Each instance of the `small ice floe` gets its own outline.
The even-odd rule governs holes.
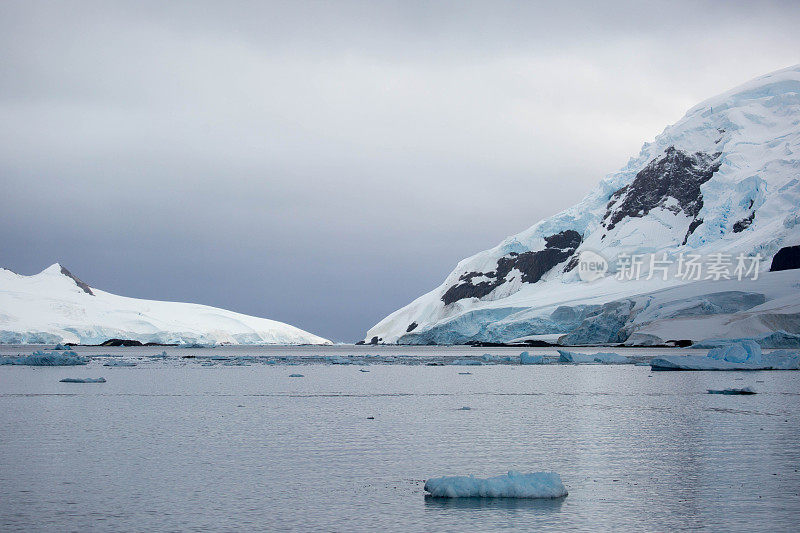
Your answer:
[[[29,355],[14,357],[0,357],[0,364],[11,365],[44,366],[62,366],[85,365],[91,360],[87,357],[82,357],[70,350],[59,352],[50,352],[36,351]]]
[[[470,372],[458,372],[458,375],[472,375],[472,373]]]
[[[634,362],[627,357],[614,353],[604,353],[586,354],[562,350],[558,350],[559,354],[559,362],[578,364],[631,364]]]
[[[756,394],[755,390],[750,387],[745,387],[741,388],[736,388],[718,389],[720,390],[712,389],[708,389],[708,394],[734,395],[751,395]]]
[[[450,365],[467,366],[481,366],[482,362],[478,360],[470,359],[456,359],[451,362]]]
[[[426,480],[424,490],[432,496],[447,498],[467,498],[471,497],[492,498],[560,498],[568,495],[568,491],[563,484],[559,474],[551,472],[521,473],[509,470],[508,474],[489,478],[477,478],[473,476],[457,476],[433,478]]]
[[[167,351],[163,351],[159,354],[157,354],[149,356],[150,358],[161,359],[167,358],[168,356],[166,352]]]
[[[763,354],[759,344],[751,340],[744,340],[712,348],[706,356],[692,356],[664,355],[652,359],[650,363],[653,370],[713,370],[717,371],[730,370],[800,370],[800,352],[788,350],[777,350],[767,354]]]
[[[456,410],[466,411],[471,410],[471,407],[467,406],[463,406],[460,408]]]
[[[103,366],[112,367],[132,367],[137,366],[137,363],[132,361],[116,360],[112,360],[104,363]]]
[[[539,354],[535,354],[531,355],[529,352],[525,351],[520,354],[520,364],[525,365],[531,365],[544,364],[544,357]]]
[[[107,381],[102,376],[98,378],[65,378],[60,380],[60,382],[65,383],[104,383]]]
[[[52,350],[56,351],[60,351],[69,350],[71,349],[67,346],[60,343],[59,343],[54,347],[53,346]]]
[[[366,369],[361,368],[363,369],[359,369],[359,372],[363,372],[366,373],[370,371]]]
[[[294,378],[300,378],[305,376],[303,374],[295,373],[293,374],[291,374],[287,377]]]

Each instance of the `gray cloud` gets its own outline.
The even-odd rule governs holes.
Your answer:
[[[573,203],[695,103],[753,77],[798,62],[800,7],[795,2],[763,3],[702,2],[573,4],[567,7],[524,2],[234,2],[5,2],[0,5],[0,174],[4,194],[0,220],[0,262],[15,270],[30,274],[57,260],[94,286],[125,295],[201,302],[289,322],[335,340],[356,340],[375,321],[439,283],[459,259],[490,246]]]

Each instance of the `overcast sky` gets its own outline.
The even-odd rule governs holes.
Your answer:
[[[93,287],[128,296],[204,303],[284,321],[334,340],[356,341],[382,317],[438,285],[458,261],[577,202],[602,176],[624,165],[638,149],[697,102],[759,75],[800,62],[800,2],[589,2],[568,6],[519,2],[53,2],[2,0],[0,12],[0,265],[28,275],[59,261]]]

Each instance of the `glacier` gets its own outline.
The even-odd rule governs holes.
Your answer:
[[[110,339],[134,340],[143,343],[199,345],[230,344],[332,344],[328,340],[284,323],[198,304],[146,300],[118,296],[87,285],[61,265],[57,263],[32,276],[20,275],[6,269],[0,269],[0,344],[99,344]]]
[[[424,485],[424,490],[433,497],[452,498],[546,498],[551,499],[564,497],[568,495],[568,491],[564,485],[559,474],[551,472],[538,472],[526,474],[514,471],[510,471],[505,475],[487,478],[477,478],[473,476],[450,476],[427,479]]]
[[[692,107],[681,120],[668,127],[618,171],[608,175],[578,204],[502,241],[499,245],[461,261],[439,286],[383,319],[366,333],[364,343],[433,344],[461,344],[475,341],[504,343],[537,335],[557,335],[560,345],[618,344],[651,345],[737,338],[764,339],[762,347],[770,347],[770,336],[777,333],[787,347],[800,336],[800,171],[800,64],[758,78]],[[762,259],[747,276],[680,277],[679,264],[684,256],[697,255],[712,259],[716,254]],[[657,270],[655,262],[643,265],[639,279],[626,280],[623,258],[636,255],[662,258],[670,266]],[[586,281],[581,269],[584,254],[607,262],[594,279]]]

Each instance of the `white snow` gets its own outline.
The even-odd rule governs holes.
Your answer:
[[[65,378],[60,380],[60,382],[65,383],[104,383],[107,381],[102,376],[98,378]]]
[[[800,181],[796,172],[800,165],[800,64],[761,77],[691,108],[676,124],[668,127],[618,171],[608,175],[579,204],[502,241],[499,245],[461,261],[440,286],[391,314],[368,331],[366,341],[376,336],[384,342],[453,344],[474,340],[502,342],[539,335],[568,334],[577,325],[551,317],[562,305],[578,312],[581,305],[596,305],[636,297],[636,305],[623,332],[650,344],[679,339],[735,338],[765,335],[777,330],[800,334],[800,271],[766,273],[773,255],[782,247],[800,244]],[[760,254],[763,258],[759,281],[693,281],[670,276],[666,281],[657,276],[646,280],[649,266],[645,265],[640,281],[618,281],[612,268],[608,276],[594,282],[582,282],[575,269],[565,273],[563,264],[550,269],[538,283],[522,283],[515,269],[504,282],[483,298],[465,298],[445,306],[441,296],[451,287],[458,284],[463,274],[493,272],[500,257],[544,249],[544,237],[572,229],[584,237],[578,251],[592,251],[612,260],[622,253],[666,253],[675,266],[678,254]],[[688,154],[699,152],[716,157],[721,167],[700,188],[704,202],[697,218],[704,220],[684,242],[691,219],[672,201],[642,217],[625,217],[611,231],[600,225],[612,194],[631,183],[639,171],[672,147]],[[706,296],[726,291],[753,291],[764,295],[766,300],[752,308],[740,302],[730,306]],[[598,332],[622,330],[613,317],[599,317],[598,329],[586,328],[568,344],[593,344]],[[734,225],[755,212],[751,225],[742,231],[733,232]],[[411,323],[418,324],[412,332],[406,332]]]
[[[432,496],[448,498],[478,497],[485,498],[558,498],[567,496],[568,492],[563,483],[559,474],[551,472],[538,472],[525,474],[514,471],[510,471],[505,475],[487,478],[477,478],[473,476],[456,476],[433,478],[426,480],[424,490]]]
[[[72,278],[63,273],[61,265],[55,264],[38,274],[29,276],[20,275],[0,268],[0,343],[11,344],[65,343],[98,344],[112,338],[119,338],[166,344],[185,343],[218,344],[331,344],[328,340],[283,323],[198,304],[144,300],[119,296],[93,288],[90,295]]]
[[[649,363],[653,370],[795,370],[800,370],[800,352],[794,352],[787,350],[774,351],[770,353],[763,353],[759,345],[752,341],[742,341],[711,349],[706,356],[691,356],[665,355],[653,358]]]

